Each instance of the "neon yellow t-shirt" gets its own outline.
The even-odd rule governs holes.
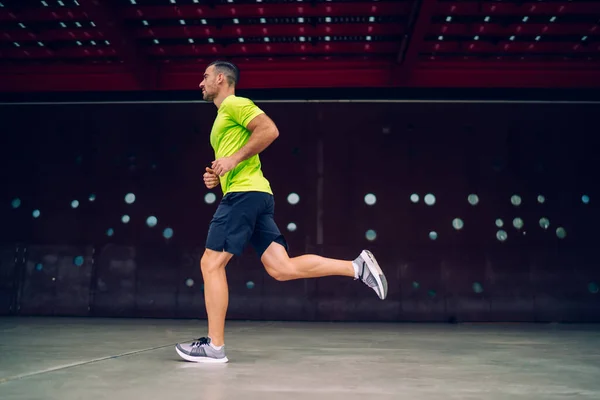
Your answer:
[[[249,99],[230,95],[222,102],[212,128],[210,136],[210,143],[215,152],[215,159],[231,156],[246,144],[252,133],[246,128],[252,119],[264,112]],[[230,192],[237,192],[258,191],[273,194],[268,180],[263,176],[260,159],[257,154],[241,162],[233,169],[220,178],[220,183],[224,195]]]

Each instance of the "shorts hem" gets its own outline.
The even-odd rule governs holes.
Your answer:
[[[289,246],[283,234],[279,234],[272,239],[268,241],[266,247],[263,249],[253,245],[253,247],[259,258],[263,258],[262,257],[264,253],[272,243],[277,243],[283,246],[285,250],[289,253]]]
[[[219,248],[216,246],[205,245],[205,249],[211,250],[217,252],[226,252],[235,256],[240,257],[243,252],[244,251],[235,250],[231,251],[233,250],[227,246],[220,246]]]

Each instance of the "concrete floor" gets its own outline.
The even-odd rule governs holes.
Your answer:
[[[231,363],[219,365],[194,364],[180,360],[174,349],[175,343],[201,336],[205,330],[205,321],[177,320],[81,319],[61,318],[7,318],[0,318],[0,399],[121,400],[187,399],[228,400],[311,399],[412,399],[600,399],[600,326],[507,324],[471,325],[296,323],[270,322],[228,322],[227,353]]]

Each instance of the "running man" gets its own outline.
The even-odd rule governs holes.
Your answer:
[[[315,255],[302,255],[291,259],[288,255],[288,245],[274,221],[274,200],[269,181],[263,176],[259,156],[279,135],[278,129],[272,120],[250,100],[235,95],[235,86],[239,79],[239,70],[233,63],[216,60],[208,66],[199,87],[202,91],[204,100],[214,103],[218,110],[210,136],[210,141],[215,153],[215,159],[204,174],[204,182],[207,188],[212,189],[221,184],[223,197],[211,221],[206,242],[206,248],[200,263],[204,282],[205,302],[208,319],[208,335],[190,343],[176,344],[176,351],[183,359],[194,362],[215,363],[227,362],[224,345],[224,332],[226,313],[228,306],[228,286],[226,278],[225,267],[234,255],[240,256],[248,243],[252,245],[269,275],[278,281],[329,276],[347,276],[363,282],[383,300],[387,294],[387,281],[374,256],[364,249],[354,261],[330,259]]]

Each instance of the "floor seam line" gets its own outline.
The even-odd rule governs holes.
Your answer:
[[[132,351],[115,355],[107,356],[90,360],[49,368],[41,371],[37,371],[23,374],[15,376],[11,376],[4,378],[0,378],[0,385],[9,382],[47,373],[53,372],[76,367],[90,364],[98,362],[122,357],[141,353],[177,345],[174,342],[173,344],[163,345],[150,348]]]

